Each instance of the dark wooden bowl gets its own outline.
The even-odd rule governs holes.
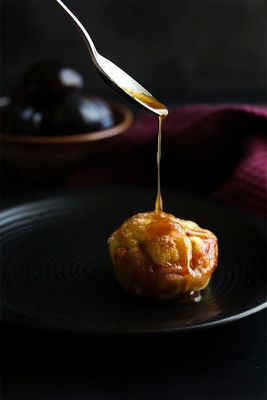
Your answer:
[[[123,105],[115,103],[111,103],[111,108],[116,116],[117,124],[110,128],[94,132],[70,135],[50,136],[40,136],[15,134],[0,132],[1,148],[2,146],[1,155],[3,163],[19,174],[31,180],[48,180],[68,172],[72,166],[89,157],[91,153],[100,150],[100,145],[95,145],[98,141],[111,138],[124,132],[129,128],[133,121],[133,115],[131,111]],[[4,103],[2,100],[2,107]]]

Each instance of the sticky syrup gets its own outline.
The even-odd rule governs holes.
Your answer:
[[[160,170],[161,150],[161,146],[162,126],[162,122],[164,117],[160,116],[159,117],[158,137],[157,152],[157,194],[155,204],[155,211],[163,211],[163,204],[161,192],[161,187]]]
[[[166,112],[162,113],[159,117],[158,133],[157,154],[157,192],[155,204],[155,211],[158,212],[163,211],[163,204],[161,192],[161,177],[160,172],[161,150],[162,128],[162,123],[165,118],[166,118],[168,114],[168,110],[166,108]],[[187,304],[198,303],[200,302],[202,297],[200,291],[191,291],[190,293],[186,293],[182,295],[179,296],[179,301],[182,303]],[[157,228],[159,228],[158,225]]]
[[[163,203],[161,193],[160,165],[161,155],[161,148],[162,126],[162,121],[166,118],[168,114],[168,110],[165,105],[156,100],[155,98],[144,93],[136,92],[138,91],[133,91],[128,88],[123,88],[127,93],[134,98],[140,103],[144,105],[152,111],[159,115],[158,135],[157,154],[157,192],[155,204],[155,211],[163,211]]]
[[[180,303],[187,304],[198,303],[201,301],[202,297],[201,292],[199,291],[192,291],[188,293],[181,294],[178,296],[179,300]]]
[[[164,120],[168,114],[168,110],[166,106],[156,100],[152,97],[145,95],[147,94],[132,91],[128,89],[125,89],[126,92],[133,97],[142,104],[149,108],[153,111],[159,116],[158,120],[157,155],[157,192],[155,204],[155,211],[159,213],[158,216],[163,210],[163,202],[161,192],[161,176],[160,171],[161,151],[162,129],[162,124]],[[199,303],[202,298],[201,291],[191,291],[190,293],[186,293],[179,295],[179,302],[186,304]],[[154,232],[149,232],[152,234],[158,234],[163,232],[169,232],[170,226],[165,222],[160,224],[157,222],[153,228]],[[149,228],[152,229],[152,227]]]
[[[144,93],[138,92],[125,87],[122,89],[141,104],[150,109],[155,113],[163,117],[165,117],[168,115],[168,111],[165,105],[156,100],[155,98]]]

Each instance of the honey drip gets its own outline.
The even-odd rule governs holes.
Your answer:
[[[162,123],[163,117],[159,115],[158,139],[157,156],[157,193],[155,205],[155,211],[163,211],[163,204],[161,192],[161,186],[160,171],[161,151],[161,145],[162,127]]]
[[[198,303],[201,301],[202,297],[201,292],[199,291],[192,291],[188,293],[181,294],[178,296],[180,303],[187,304]]]
[[[155,204],[155,211],[163,211],[163,203],[161,193],[160,165],[161,155],[161,144],[162,128],[162,124],[163,120],[167,117],[168,113],[166,106],[158,101],[149,94],[140,92],[134,91],[128,88],[123,88],[123,90],[141,104],[152,111],[159,115],[158,135],[157,158],[157,194]]]
[[[167,117],[168,113],[167,109],[165,109],[165,113],[159,116],[158,134],[158,138],[157,157],[157,193],[155,205],[155,211],[163,211],[163,204],[161,192],[161,177],[160,170],[161,152],[161,148],[162,128],[162,124],[163,120]]]

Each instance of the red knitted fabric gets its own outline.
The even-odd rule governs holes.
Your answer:
[[[211,194],[233,204],[266,217],[267,186],[267,106],[245,105],[192,105],[171,108],[169,116],[163,125],[162,148],[162,188],[170,187],[179,190],[188,190]],[[76,168],[70,177],[69,186],[82,186],[100,184],[140,185],[156,185],[156,165],[157,119],[152,114],[144,113],[139,117],[128,131],[116,137],[99,142],[96,147],[94,154],[90,155],[84,165]]]

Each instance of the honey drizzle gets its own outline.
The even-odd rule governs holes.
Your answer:
[[[161,148],[162,126],[162,121],[166,118],[168,114],[168,110],[165,105],[161,103],[154,98],[149,94],[138,92],[125,87],[122,89],[137,101],[154,112],[159,115],[158,135],[157,156],[157,194],[155,204],[155,211],[163,211],[163,203],[161,193],[160,165],[161,155]]]
[[[157,193],[155,205],[155,211],[163,211],[163,204],[161,192],[161,186],[160,171],[161,151],[161,147],[162,127],[162,122],[164,117],[159,115],[158,139],[157,156]]]

